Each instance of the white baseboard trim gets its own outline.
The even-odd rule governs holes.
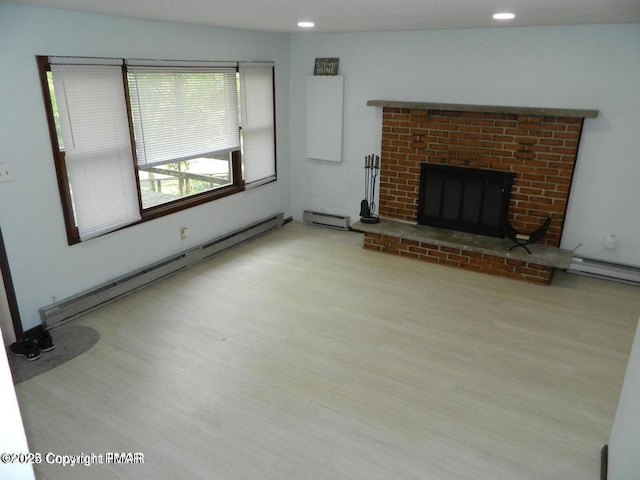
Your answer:
[[[218,253],[283,225],[283,214],[279,213],[201,245],[152,265],[129,273],[97,287],[65,299],[40,309],[41,320],[45,329],[73,319],[106,304],[123,297],[164,278],[203,261],[208,258]]]
[[[640,268],[611,263],[594,260],[573,257],[571,264],[568,270],[571,273],[583,274],[636,285],[640,285]]]
[[[346,216],[316,212],[305,210],[303,213],[303,219],[304,223],[315,225],[342,229],[345,230],[349,230],[350,226],[350,217]]]

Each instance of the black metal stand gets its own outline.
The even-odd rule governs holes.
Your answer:
[[[541,227],[530,233],[525,233],[517,231],[511,224],[507,218],[503,218],[502,222],[502,226],[506,236],[515,243],[510,249],[510,251],[516,248],[520,247],[527,251],[531,255],[531,251],[526,246],[535,243],[545,235],[549,227],[552,218],[550,215]]]
[[[380,222],[380,218],[377,216],[372,216],[368,217],[361,217],[360,221],[363,223],[368,224],[373,224],[378,223]]]
[[[361,203],[360,215],[362,223],[372,224],[380,221],[379,217],[375,215],[375,205],[374,200],[376,179],[379,171],[380,160],[379,156],[373,155],[365,156],[365,198]]]

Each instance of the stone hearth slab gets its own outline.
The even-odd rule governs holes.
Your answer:
[[[509,251],[513,243],[507,239],[502,239],[426,226],[412,224],[383,218],[377,224],[367,224],[359,221],[353,224],[352,228],[357,231],[388,236],[440,246],[455,248],[465,251],[469,251],[481,254],[493,255],[498,257],[542,265],[553,268],[568,269],[571,263],[572,251],[548,246],[541,244],[535,244],[526,246],[533,252],[529,254],[523,249],[519,247]]]

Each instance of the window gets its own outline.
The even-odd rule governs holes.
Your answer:
[[[242,123],[243,152],[256,160],[246,164],[244,173],[247,184],[254,185],[261,184],[275,177],[275,139],[273,119],[274,115],[274,99],[272,74],[272,68],[268,65],[243,64],[240,68],[241,89],[242,97],[246,100],[243,104]]]
[[[38,57],[44,92],[69,243],[77,243],[132,224],[154,218],[238,192],[276,179],[273,71],[272,63],[159,62],[155,61],[56,57]]]
[[[136,148],[136,153],[143,209],[179,198],[233,184],[231,154],[240,150],[236,67],[194,67],[170,68],[159,66],[146,66],[128,62],[127,73]]]

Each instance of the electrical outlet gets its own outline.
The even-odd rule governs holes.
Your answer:
[[[0,164],[0,183],[5,182],[13,181],[13,177],[11,171],[11,166],[8,164]]]
[[[609,235],[606,239],[605,244],[605,248],[608,250],[613,250],[617,248],[618,240],[616,236],[614,235]]]

